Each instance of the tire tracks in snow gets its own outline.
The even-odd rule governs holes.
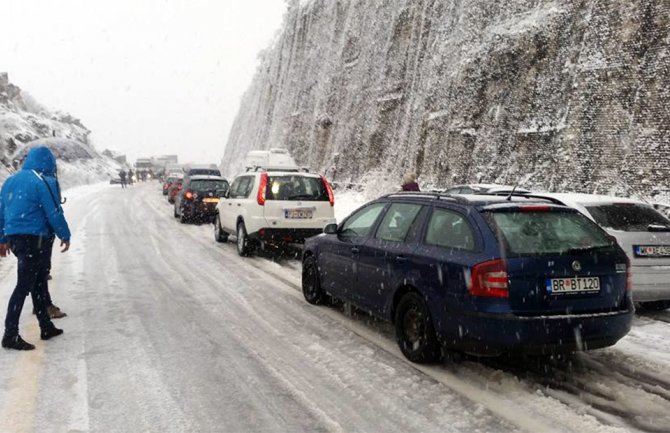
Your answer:
[[[492,413],[526,430],[537,431],[568,430],[579,431],[580,427],[558,417],[555,411],[542,412],[553,401],[565,410],[576,410],[587,424],[585,418],[592,417],[605,429],[635,430],[651,432],[667,431],[667,425],[663,419],[647,419],[650,414],[646,404],[639,405],[629,404],[624,397],[627,392],[651,402],[652,409],[669,412],[670,406],[670,383],[659,375],[631,369],[615,360],[600,360],[602,352],[580,353],[569,361],[578,363],[578,368],[542,362],[535,369],[532,365],[496,360],[485,360],[474,363],[465,362],[454,366],[421,366],[407,362],[397,349],[391,335],[382,336],[369,325],[345,316],[333,309],[324,309],[327,315],[351,331],[419,371],[460,394],[487,407]],[[295,296],[301,297],[299,271],[291,264],[268,266],[270,260],[259,258],[247,258],[246,262],[261,272],[270,275],[295,291]],[[528,393],[547,399],[533,413],[531,408],[517,409],[527,404]],[[184,226],[182,231],[206,248],[215,245],[213,239],[205,245],[201,233]],[[514,387],[515,398],[509,398],[510,385]],[[663,416],[653,410],[651,414]]]

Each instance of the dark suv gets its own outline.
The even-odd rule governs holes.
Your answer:
[[[399,346],[405,356],[414,362],[428,362],[439,358],[441,346],[476,354],[498,354],[517,351],[543,353],[593,349],[613,345],[629,331],[634,310],[631,303],[629,264],[626,256],[614,239],[589,219],[573,209],[541,199],[519,196],[451,195],[424,193],[399,193],[380,198],[355,211],[338,226],[326,226],[325,234],[306,240],[303,257],[303,294],[311,304],[325,303],[334,298],[350,302],[365,311],[393,322]]]
[[[216,207],[221,197],[228,191],[229,185],[228,181],[221,176],[195,175],[184,179],[182,187],[175,197],[174,208],[174,217],[179,218],[182,223],[193,220],[198,220],[208,222],[213,221],[216,213]]]

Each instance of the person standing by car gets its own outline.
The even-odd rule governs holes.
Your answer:
[[[417,178],[415,173],[408,173],[404,175],[403,180],[403,184],[401,185],[402,191],[413,191],[417,192],[420,191],[419,185],[416,181]]]
[[[122,189],[125,188],[126,188],[126,178],[127,174],[125,170],[122,169],[119,173],[119,177],[121,182]]]
[[[55,191],[53,191],[46,178],[55,176],[56,170],[56,161],[50,150],[45,147],[37,147],[30,150],[21,170],[6,180],[0,192],[0,256],[5,257],[12,251],[18,260],[17,273],[17,284],[9,300],[5,323],[5,329],[1,344],[3,348],[19,350],[33,350],[35,346],[23,340],[19,334],[19,322],[26,296],[30,293],[35,306],[37,318],[41,329],[40,336],[42,340],[48,340],[63,333],[61,329],[56,328],[49,317],[47,309],[47,297],[40,283],[48,278],[49,258],[48,238],[54,233],[61,239],[62,252],[66,252],[70,246],[70,231]]]

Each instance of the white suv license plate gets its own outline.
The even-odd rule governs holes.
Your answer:
[[[285,219],[313,219],[313,211],[310,209],[284,209],[284,215]]]
[[[574,278],[569,278],[547,279],[546,282],[546,290],[551,294],[591,293],[598,293],[600,290],[600,281],[599,277],[576,277]]]

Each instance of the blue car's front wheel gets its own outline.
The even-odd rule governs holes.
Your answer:
[[[395,322],[396,336],[399,347],[406,358],[413,362],[422,363],[434,362],[440,358],[440,347],[436,337],[430,313],[422,296],[415,292],[411,292],[404,295],[401,299],[396,309]]]
[[[316,259],[312,256],[305,259],[303,263],[302,278],[302,286],[303,294],[307,302],[314,305],[325,304],[329,303],[329,297],[321,288]]]

